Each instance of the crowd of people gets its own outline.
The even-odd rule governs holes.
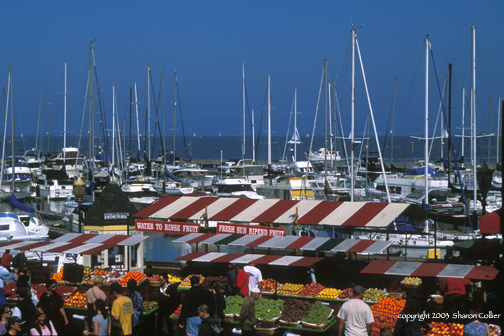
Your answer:
[[[179,283],[169,283],[167,273],[159,275],[160,284],[157,299],[158,303],[157,318],[152,328],[156,336],[175,336],[174,326],[170,317],[181,303],[182,304],[177,327],[188,336],[219,336],[226,306],[225,295],[239,295],[245,297],[236,328],[244,336],[255,336],[257,320],[255,313],[255,304],[261,294],[259,284],[262,280],[262,273],[253,263],[247,265],[229,265],[226,285],[222,288],[219,282],[212,282],[208,289],[201,286],[199,276],[194,276],[190,279],[191,287],[182,298],[178,289]],[[55,280],[49,280],[46,284],[47,292],[38,298],[31,289],[29,270],[24,266],[19,266],[14,273],[11,263],[12,258],[3,254],[0,263],[0,296],[5,302],[0,302],[0,335],[65,335],[68,331],[69,320],[63,305],[63,299],[56,290],[57,284]],[[93,286],[86,291],[87,310],[83,335],[136,336],[141,334],[140,327],[142,323],[143,300],[135,279],[128,280],[126,293],[118,282],[111,284],[109,297],[102,289],[104,279],[97,274],[93,279]],[[366,288],[358,285],[353,288],[353,298],[343,304],[338,313],[338,335],[369,335],[374,321],[373,314],[368,304],[362,301]],[[464,312],[467,280],[446,278],[440,280],[440,288],[445,297],[446,309],[451,312]],[[422,335],[422,329],[429,329],[429,324],[417,318],[407,320],[399,318],[394,329],[383,328],[379,334],[385,336]],[[405,306],[401,314],[411,316],[419,316],[426,312],[425,299],[418,293],[408,293]],[[8,305],[5,300],[2,284],[16,281],[18,299],[15,305]],[[467,335],[485,335],[486,324],[477,319],[466,325]],[[471,308],[470,312],[476,314],[483,308],[476,305]]]

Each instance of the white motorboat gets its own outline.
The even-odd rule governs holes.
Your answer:
[[[305,153],[306,157],[311,161],[325,161],[323,160],[332,161],[339,161],[341,160],[341,156],[339,151],[334,151],[326,150],[325,148],[321,148],[315,151]]]
[[[265,197],[257,193],[252,187],[251,183],[244,179],[240,178],[229,178],[220,180],[213,185],[217,188],[215,195],[221,197],[238,197],[254,199],[264,199]]]
[[[49,228],[43,224],[35,216],[29,216],[28,220],[22,221],[19,215],[9,212],[0,212],[0,240],[42,240],[48,237]]]
[[[209,171],[201,168],[197,166],[192,166],[190,167],[186,167],[173,171],[173,175],[184,182],[187,185],[199,190],[212,190],[212,186],[214,175],[209,174]]]
[[[162,180],[153,185],[153,187],[158,193],[163,194],[174,196],[180,196],[193,193],[194,192],[194,188],[184,186],[182,183],[178,182],[165,182]],[[164,185],[164,191],[163,188],[163,183]]]

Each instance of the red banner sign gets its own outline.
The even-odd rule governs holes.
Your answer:
[[[173,222],[161,221],[145,220],[141,220],[137,219],[135,222],[135,227],[136,231],[152,232],[165,233],[180,234],[199,233],[200,228],[200,224],[191,223]]]
[[[250,235],[273,236],[286,236],[286,228],[277,228],[261,226],[249,225],[232,224],[224,223],[217,223],[217,234],[239,234]]]

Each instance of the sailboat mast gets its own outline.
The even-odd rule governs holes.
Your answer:
[[[67,126],[67,63],[65,60],[65,70],[64,89],[64,132],[63,147],[66,148],[66,144]],[[65,166],[66,162],[66,151],[67,150],[63,151],[63,163]]]
[[[113,126],[112,131],[112,162],[111,160],[112,169],[113,169],[115,161],[115,122],[116,124],[115,117],[115,98],[116,100],[115,93],[115,86],[112,87],[113,92],[112,107],[112,122]]]
[[[500,147],[499,149],[500,141],[499,142],[500,134],[501,119],[502,107],[502,102],[501,95],[499,95],[498,104],[498,115],[497,130],[497,134],[496,153],[496,162],[498,165],[499,161],[499,153]]]
[[[350,164],[351,168],[351,190],[350,197],[352,203],[354,200],[354,154],[355,156],[354,149],[354,139],[355,117],[355,48],[356,32],[354,27],[351,31],[352,33],[352,53],[351,84],[351,142],[351,160]]]
[[[272,162],[271,155],[271,99],[270,80],[270,76],[269,74],[267,79],[268,93],[268,167],[270,166]]]
[[[93,63],[93,43],[91,40],[90,45],[90,65],[89,69],[90,79],[89,84],[90,82],[90,150],[90,166],[92,179],[91,180],[94,184],[95,172],[95,161],[94,148],[95,150],[94,143],[94,110],[93,87],[93,73],[92,69]],[[92,196],[93,203],[95,199],[95,194],[93,189]]]
[[[2,153],[1,167],[0,174],[0,187],[2,184],[4,179],[5,161],[5,147],[7,142],[6,140],[7,128],[8,116],[9,98],[10,97],[9,93],[11,89],[12,66],[10,66],[9,71],[8,85],[7,89],[7,93],[5,96],[5,86],[3,89],[3,98],[6,103],[6,104],[3,110],[4,119],[3,130]]]
[[[256,156],[255,139],[255,123],[254,116],[254,112],[253,108],[251,112],[252,114],[252,158],[254,165],[256,161]]]
[[[140,138],[139,117],[138,100],[137,91],[137,87],[136,82],[134,82],[135,100],[136,118],[137,134],[137,138],[138,152],[136,153],[140,153],[141,149]]]
[[[148,91],[147,116],[147,120],[148,126],[147,124],[148,136],[148,156],[149,163],[151,160],[151,128],[150,113],[151,115],[150,106],[150,67],[148,63],[147,66],[147,83]]]
[[[242,137],[243,135],[242,142],[242,159],[245,159],[246,155],[246,111],[245,82],[245,80],[244,61],[242,59],[242,98],[243,118],[243,132]]]
[[[465,87],[463,87],[462,90],[462,123],[461,146],[461,150],[462,168],[464,164],[463,159],[464,161],[465,149]]]
[[[327,89],[328,91],[327,72],[327,59],[324,59],[324,148],[325,146],[324,155],[324,169],[325,171],[324,176],[326,181],[327,179],[327,153],[328,147],[327,140],[328,115],[327,104],[328,94]]]
[[[473,181],[473,210],[476,211],[477,190],[476,171],[476,27],[472,25],[472,79],[471,102],[472,128],[472,159]]]
[[[11,88],[10,93],[10,97],[11,105],[10,103],[11,115],[11,169],[12,167],[11,174],[11,193],[14,194],[15,190],[15,135],[15,125],[13,107],[13,86],[12,69],[12,65],[10,68],[10,84]]]
[[[176,153],[175,147],[176,145],[176,117],[177,97],[177,79],[176,70],[174,73],[174,105],[173,124],[173,160],[172,158],[173,163],[175,163]]]
[[[394,121],[395,107],[395,103],[396,85],[396,78],[394,78],[393,93],[392,107],[391,134],[391,163],[393,163],[393,147],[394,149],[393,139],[394,133],[393,135],[394,125]]]
[[[298,137],[297,136],[297,94],[297,88],[295,88],[294,101],[294,137],[295,135],[294,142],[294,162],[297,162],[297,144],[299,141]]]
[[[41,119],[43,108],[43,87],[41,87],[40,101],[39,110],[38,122],[37,126],[37,130],[35,146],[35,150],[38,151],[39,151],[38,140],[39,142],[39,136],[41,133]]]
[[[165,88],[164,87],[164,69],[161,69],[161,76],[162,96],[162,111],[163,131],[163,163],[166,169],[166,137],[165,110],[165,99],[164,92]]]
[[[429,85],[428,87],[429,73],[428,63],[429,59],[429,48],[430,44],[428,34],[425,40],[425,122],[424,126],[425,140],[424,154],[425,162],[424,172],[425,186],[425,200],[424,198],[425,205],[429,205],[428,193],[429,195],[429,190],[428,185],[429,187],[428,158],[428,145],[429,147],[428,134],[429,113],[428,109],[429,97]]]

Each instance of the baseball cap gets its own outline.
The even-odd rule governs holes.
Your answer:
[[[261,293],[259,288],[255,287],[257,288],[253,288],[251,291],[251,293]]]
[[[360,285],[356,285],[353,290],[353,294],[356,295],[357,295],[366,291],[367,289]]]
[[[10,324],[11,323],[12,323],[16,324],[21,325],[25,323],[26,322],[17,316],[14,316],[9,319]]]

